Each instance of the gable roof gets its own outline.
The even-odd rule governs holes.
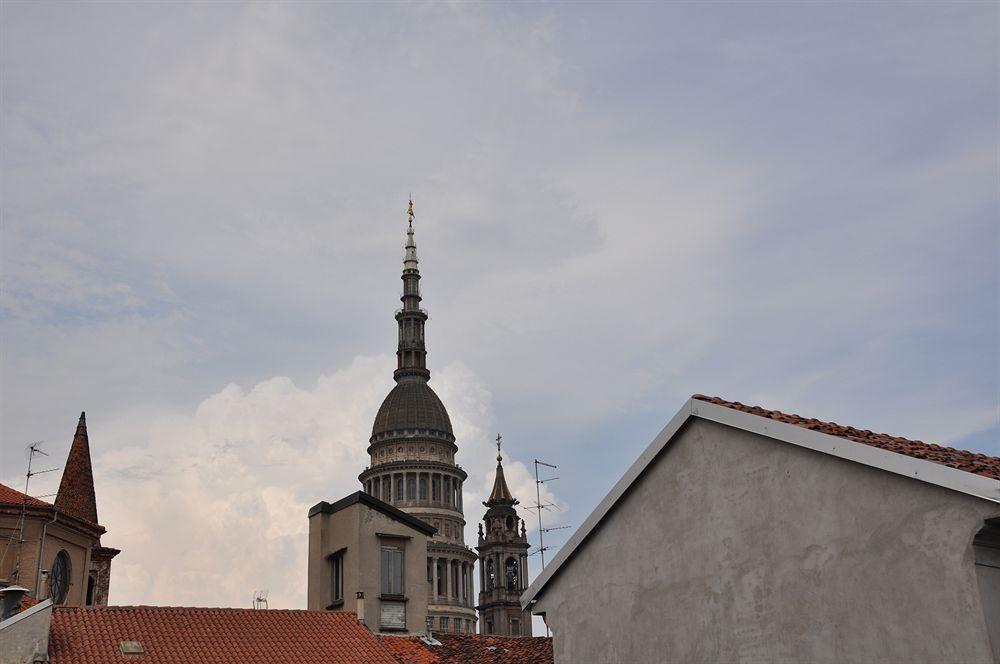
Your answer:
[[[889,435],[818,420],[814,418],[807,418],[794,414],[789,415],[776,410],[768,410],[758,406],[751,406],[724,400],[718,397],[712,397],[696,394],[691,398],[759,416],[850,440],[919,459],[930,461],[963,471],[1000,480],[1000,458]]]
[[[362,491],[358,491],[331,504],[325,501],[318,503],[311,508],[308,513],[309,519],[318,513],[331,514],[360,502],[368,506],[429,536],[434,535],[437,531],[433,526],[409,514]]]
[[[973,453],[803,417],[696,394],[691,397],[644,451],[523,594],[520,599],[522,608],[527,608],[539,595],[547,583],[555,576],[644,471],[690,419],[698,418],[716,422],[946,488],[1000,504],[1000,458]]]
[[[54,504],[59,510],[78,517],[94,524],[99,524],[98,519],[92,467],[86,423],[85,413],[81,413]]]
[[[42,507],[53,507],[50,503],[27,495],[27,500],[25,500],[25,494],[13,488],[0,483],[0,504],[7,505],[15,505],[19,506],[25,501],[29,506]]]
[[[124,606],[120,607],[57,607],[53,613],[49,637],[49,655],[53,664],[85,661],[92,664],[119,663],[130,658],[121,653],[122,641],[138,641],[145,652],[136,661],[180,664],[193,661],[211,663],[290,662],[300,664],[396,664],[396,660],[370,631],[358,623],[354,613],[319,611]]]
[[[382,642],[393,654],[400,664],[550,664],[553,660],[552,638],[546,637],[508,637],[468,634],[434,634],[440,645],[429,645],[418,637],[397,637],[385,635],[379,637]]]

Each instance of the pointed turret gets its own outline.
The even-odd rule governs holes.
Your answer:
[[[419,287],[420,278],[413,227],[414,215],[412,199],[408,206],[408,224],[402,277],[403,283],[402,308],[395,313],[399,329],[397,356],[397,368],[393,376],[398,383],[403,378],[429,379],[430,374],[426,366],[426,350],[424,340],[424,326],[427,319],[427,313],[420,307],[421,297]]]
[[[78,425],[63,472],[54,506],[59,510],[98,525],[98,519],[92,467],[86,423],[85,413],[81,413]]]
[[[499,446],[498,444],[497,466],[495,480],[490,496],[484,505],[488,507],[492,507],[498,505],[514,505],[519,502],[513,497],[506,483],[502,465],[502,456],[499,452]]]
[[[498,451],[495,481],[489,498],[483,504],[488,508],[479,529],[478,549],[482,573],[479,601],[476,607],[480,614],[481,634],[515,636],[531,636],[531,612],[522,610],[519,603],[519,596],[527,586],[527,554],[529,547],[523,519],[518,515],[515,507],[518,503],[508,488],[503,471],[501,449],[502,436],[498,434],[496,441]]]

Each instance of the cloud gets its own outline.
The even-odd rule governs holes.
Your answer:
[[[356,477],[369,463],[365,450],[373,416],[388,389],[392,365],[390,357],[358,357],[345,369],[318,378],[313,389],[298,387],[287,377],[273,377],[246,389],[232,384],[203,400],[194,412],[160,418],[149,425],[146,439],[96,454],[95,469],[101,521],[109,530],[103,543],[125,550],[115,562],[111,601],[121,604],[248,606],[254,589],[269,588],[271,607],[305,607],[308,508],[321,500],[335,500],[361,488]],[[491,396],[479,378],[462,365],[452,365],[439,372],[434,381],[451,413],[460,447],[457,460],[469,474],[466,490],[466,542],[474,546],[476,526],[493,480],[495,450],[490,443],[492,419]],[[522,462],[508,458],[506,466],[512,490],[522,498],[534,497],[533,481]],[[104,426],[110,432],[130,425],[112,423]],[[544,499],[559,502],[548,491]]]

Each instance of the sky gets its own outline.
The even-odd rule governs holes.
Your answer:
[[[995,3],[516,3],[114,3],[0,3],[0,482],[22,488],[29,442],[42,441],[53,467],[64,461],[81,410],[87,413],[104,545],[124,549],[114,564],[111,603],[249,607],[254,590],[269,589],[271,608],[305,607],[307,509],[357,490],[372,420],[392,382],[407,198],[414,200],[432,384],[450,411],[466,471],[467,541],[471,543],[494,470],[493,437],[503,432],[506,476],[523,504],[534,502],[533,459],[559,466],[544,495],[555,547],[578,526],[691,394],[700,393],[1000,456],[1000,10]],[[33,478],[30,494],[54,493],[59,472]],[[526,511],[531,541],[537,544],[537,521]]]

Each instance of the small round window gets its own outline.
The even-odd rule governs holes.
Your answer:
[[[55,604],[62,604],[66,599],[69,584],[70,572],[70,561],[68,553],[63,549],[57,555],[53,563],[50,573],[50,597]]]

